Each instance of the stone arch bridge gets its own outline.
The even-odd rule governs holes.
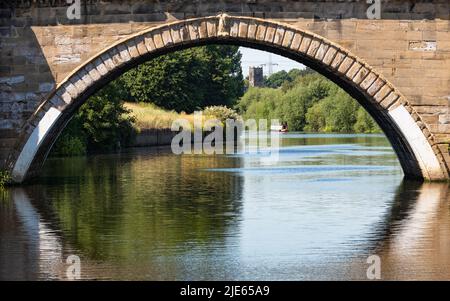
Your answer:
[[[80,19],[68,19],[67,12],[69,5],[63,0],[17,0],[13,1],[0,1],[0,167],[10,172],[14,182],[20,183],[37,173],[55,140],[78,108],[87,98],[107,83],[124,72],[147,60],[180,49],[213,43],[234,44],[265,50],[291,58],[311,67],[334,81],[360,102],[379,124],[392,144],[407,177],[431,180],[449,180],[450,158],[449,154],[450,132],[450,3],[445,0],[403,0],[381,1],[381,19],[369,19],[367,13],[370,5],[365,1],[354,0],[342,1],[338,0],[316,1],[308,0],[184,1],[80,0]]]

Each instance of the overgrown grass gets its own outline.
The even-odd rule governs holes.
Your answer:
[[[192,128],[194,122],[194,114],[187,114],[183,112],[179,113],[162,109],[151,103],[136,103],[126,102],[124,105],[126,109],[131,110],[130,115],[135,118],[135,125],[139,130],[150,129],[170,129],[173,123],[178,120],[181,119],[187,120],[191,125]],[[208,116],[207,114],[203,114],[202,119],[202,125],[206,119],[215,118],[214,116]]]

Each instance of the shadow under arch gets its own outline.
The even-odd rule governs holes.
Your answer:
[[[388,138],[398,157],[406,177],[415,179],[442,180],[448,178],[448,171],[443,163],[443,156],[438,148],[432,148],[434,139],[417,113],[400,91],[369,65],[346,49],[316,34],[281,23],[250,17],[236,17],[223,14],[216,16],[179,21],[148,29],[128,37],[99,53],[71,73],[39,107],[26,123],[14,153],[10,155],[8,162],[14,182],[20,183],[38,173],[55,141],[75,112],[90,96],[109,82],[128,70],[150,59],[172,52],[192,47],[210,44],[233,44],[272,52],[305,64],[333,81],[358,101],[376,121]]]

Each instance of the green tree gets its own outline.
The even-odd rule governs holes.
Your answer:
[[[272,88],[277,88],[281,87],[283,83],[287,81],[291,81],[291,79],[289,75],[286,71],[282,70],[282,71],[277,72],[266,78],[265,77],[265,81],[264,85],[267,87]]]
[[[236,107],[239,113],[245,117],[243,118],[266,119],[278,118],[277,113],[277,109],[280,104],[281,98],[283,94],[280,90],[267,88],[259,88],[251,87],[241,99]]]
[[[298,78],[303,77],[310,74],[315,74],[315,71],[306,66],[305,69],[296,69],[298,68],[291,69],[288,73],[284,70],[275,73],[265,79],[265,86],[271,88],[276,88],[285,87],[284,91],[293,87],[292,83]]]
[[[122,99],[123,95],[117,92],[117,85],[120,84],[116,81],[101,90],[82,105],[77,113],[60,136],[52,150],[52,155],[61,156],[67,156],[82,155],[88,152],[107,151],[115,150],[129,144],[133,137],[134,132],[133,123],[133,118],[127,115],[128,111],[124,108]]]
[[[190,113],[196,110],[211,106],[225,105],[231,107],[236,103],[237,99],[243,95],[245,87],[240,63],[241,59],[241,54],[236,46],[221,46],[211,45],[179,51],[153,59],[129,71],[106,86],[84,104],[62,134],[52,151],[53,155],[77,155],[95,151],[112,151],[130,143],[133,135],[133,119],[127,116],[128,111],[123,107],[123,101],[148,102],[163,108],[179,112],[184,111]]]
[[[356,121],[356,113],[358,109],[358,103],[342,90],[339,90],[338,93],[327,97],[314,104],[308,111],[306,115],[306,119],[307,123],[306,130],[311,131],[338,132],[352,132],[354,129],[354,125]]]
[[[312,73],[309,69],[293,72],[295,77],[291,82],[285,81],[281,89],[265,88],[250,88],[240,100],[237,107],[242,115],[247,118],[260,118],[271,119],[275,118],[288,123],[290,130],[296,131],[351,132],[355,131],[367,133],[378,132],[379,129],[375,122],[363,108],[343,90],[333,83],[316,73]]]
[[[131,96],[128,100],[136,102],[151,102],[163,108],[179,112],[184,111],[189,113],[207,106],[220,105],[232,106],[244,92],[244,82],[240,64],[241,56],[237,46],[224,46],[210,45],[176,52],[153,59],[124,74],[121,79],[124,84],[123,88],[129,91]]]
[[[84,134],[87,138],[87,147],[88,151],[110,151],[118,149],[125,145],[129,144],[133,135],[133,118],[127,115],[128,111],[123,106],[122,100],[116,100],[110,95],[104,92],[91,98],[80,110],[77,116],[81,121]]]
[[[382,132],[378,125],[365,109],[363,107],[359,107],[356,116],[356,122],[354,125],[354,130],[355,132],[366,133],[378,133]]]

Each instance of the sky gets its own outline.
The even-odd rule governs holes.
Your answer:
[[[302,69],[305,67],[303,65],[287,58],[267,52],[249,48],[243,47],[239,47],[242,54],[242,67],[244,78],[248,76],[250,66],[259,66],[263,64],[269,64],[270,58],[271,55],[273,64],[278,64],[277,66],[273,66],[273,72],[277,72],[283,70],[288,71],[295,68]],[[269,70],[267,65],[262,67],[264,67],[264,74],[267,75]]]

